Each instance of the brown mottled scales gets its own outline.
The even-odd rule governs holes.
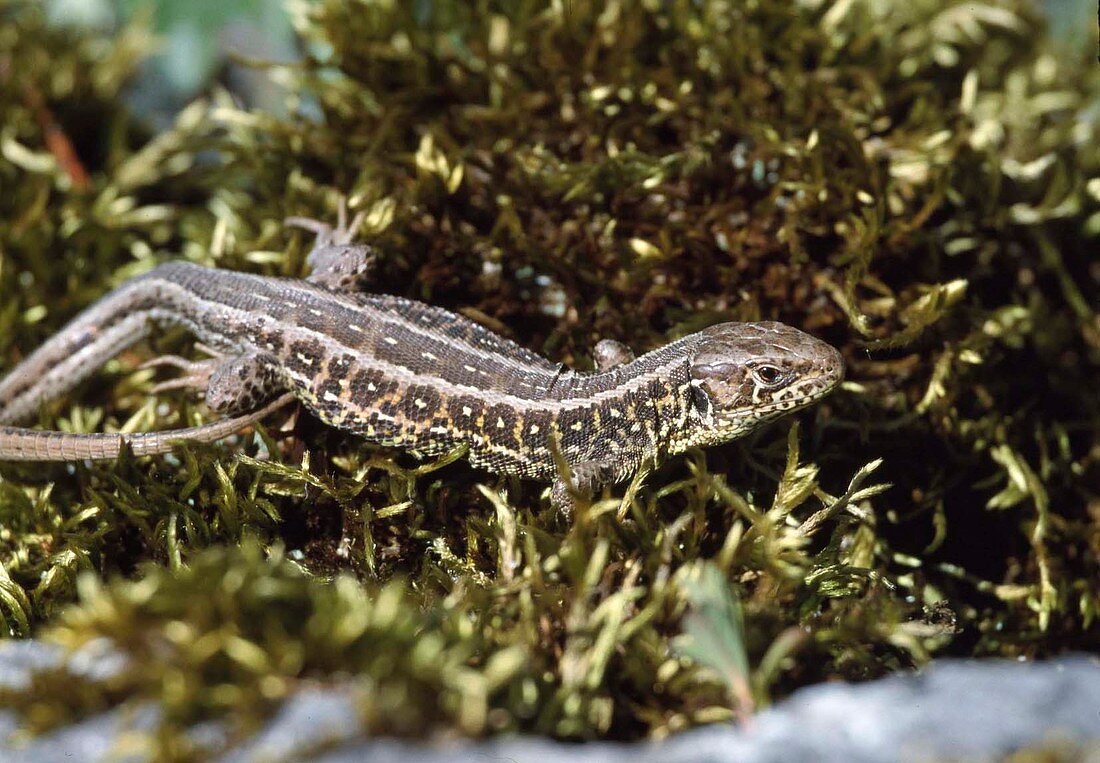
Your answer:
[[[0,460],[43,460],[114,457],[125,440],[143,453],[164,452],[173,440],[214,440],[274,408],[254,409],[289,393],[321,420],[376,443],[434,454],[468,443],[471,463],[490,471],[555,482],[554,501],[569,501],[553,455],[557,447],[574,474],[574,488],[584,491],[628,477],[643,463],[696,446],[735,439],[763,422],[812,403],[837,386],[844,368],[836,349],[793,328],[774,322],[720,324],[679,339],[635,359],[626,346],[606,340],[596,345],[597,372],[579,374],[446,310],[393,296],[360,294],[352,291],[367,277],[374,254],[367,246],[353,244],[343,216],[335,229],[307,220],[290,221],[319,233],[309,260],[315,272],[307,282],[208,269],[187,263],[168,263],[126,283],[86,310],[0,381],[0,424],[16,424],[33,417],[44,402],[69,390],[121,350],[148,335],[159,325],[183,325],[214,351],[216,358],[196,364],[169,357],[156,362],[183,367],[188,376],[161,386],[203,386],[212,409],[238,416],[194,429],[140,435],[67,435],[0,426]]]

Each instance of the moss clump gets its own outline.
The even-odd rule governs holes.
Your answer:
[[[371,642],[396,668],[363,728],[404,734],[403,714],[468,734],[515,728],[573,738],[656,736],[733,715],[811,681],[875,676],[943,654],[1036,656],[1088,645],[1098,606],[1098,401],[1100,178],[1094,63],[1055,50],[1027,3],[905,3],[573,2],[558,6],[322,2],[290,5],[309,54],[301,64],[267,66],[289,92],[286,117],[244,110],[219,93],[186,109],[173,129],[146,140],[118,106],[118,92],[145,39],[135,30],[114,41],[60,38],[27,9],[7,11],[0,36],[0,72],[18,85],[2,93],[0,193],[0,360],[7,368],[107,286],[168,256],[267,274],[301,275],[306,241],[279,224],[288,213],[331,218],[342,191],[367,215],[364,234],[383,253],[378,288],[458,310],[554,358],[583,367],[597,338],[616,338],[642,350],[719,320],[782,319],[844,349],[850,382],[812,413],[725,448],[688,454],[582,508],[571,524],[552,514],[540,487],[368,447],[306,418],[231,447],[196,448],[162,459],[33,471],[6,466],[0,488],[0,606],[14,634],[45,630],[69,644],[104,634],[135,655],[134,671],[110,697],[163,699],[180,725],[230,707],[246,729],[296,681],[348,672],[373,681],[370,663],[341,667],[306,653],[322,605],[353,614],[400,602],[400,635]],[[203,414],[181,397],[158,409],[138,352],[112,364],[94,385],[43,413],[43,424],[77,428],[174,426]],[[239,636],[245,667],[224,646],[170,702],[145,642],[173,630]],[[88,171],[83,188],[50,147],[26,92],[40,93]],[[121,578],[87,596],[58,623],[53,612],[76,597],[72,581],[77,571]],[[219,576],[250,581],[209,613],[191,608]],[[425,648],[442,674],[428,677],[406,658]],[[315,580],[259,553],[283,547]],[[57,697],[37,707],[53,723],[74,709]],[[187,351],[186,338],[172,333],[150,351]],[[470,691],[479,692],[477,723],[462,714]],[[252,619],[269,594],[277,613]],[[181,646],[170,669],[195,664]],[[44,53],[62,46],[68,55],[47,65]]]
[[[59,670],[39,673],[32,691],[6,698],[23,706],[28,719],[42,729],[71,718],[69,711],[99,711],[122,698],[136,696],[156,700],[164,715],[163,741],[179,744],[188,725],[204,720],[230,718],[229,738],[245,732],[290,693],[317,679],[340,680],[356,689],[366,732],[410,735],[453,729],[469,734],[484,734],[492,728],[488,711],[505,703],[500,689],[532,680],[522,645],[507,643],[509,633],[487,627],[494,606],[483,594],[448,597],[423,610],[402,581],[365,586],[347,573],[327,582],[312,576],[275,549],[266,550],[251,539],[239,546],[207,550],[178,572],[151,565],[138,580],[103,585],[88,575],[79,590],[83,605],[64,614],[51,632],[56,640],[77,648],[101,638],[123,651],[130,665],[114,674],[89,679]],[[500,726],[511,726],[511,716],[498,713],[492,717]]]

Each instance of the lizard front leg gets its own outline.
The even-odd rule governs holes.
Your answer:
[[[603,339],[598,342],[593,351],[593,357],[597,372],[603,372],[627,364],[636,359],[634,353],[629,347],[622,343],[611,339]]]
[[[361,290],[371,274],[377,255],[373,248],[364,244],[354,243],[354,235],[363,218],[363,212],[357,213],[348,224],[346,200],[342,198],[339,206],[337,223],[335,227],[318,220],[302,217],[287,217],[283,223],[316,233],[314,244],[306,259],[312,270],[308,281],[332,290],[344,292]]]

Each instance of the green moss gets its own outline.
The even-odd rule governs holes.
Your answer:
[[[349,678],[365,690],[364,729],[399,734],[430,726],[472,735],[515,729],[571,738],[659,736],[741,711],[823,678],[868,678],[943,654],[1036,656],[1086,646],[1100,605],[1097,531],[1100,334],[1095,248],[1100,229],[1095,63],[1056,49],[1026,3],[663,3],[623,1],[597,4],[293,3],[297,28],[313,53],[300,65],[268,67],[288,89],[289,117],[246,111],[218,93],[189,107],[170,131],[146,137],[120,106],[119,91],[149,43],[139,29],[109,41],[44,29],[32,8],[11,6],[0,19],[0,184],[0,318],[0,362],[6,369],[112,284],[172,256],[265,274],[301,275],[307,240],[279,223],[289,213],[332,218],[341,192],[369,216],[363,233],[383,254],[378,288],[459,310],[558,360],[584,367],[598,337],[621,339],[640,351],[718,320],[779,319],[820,335],[845,351],[850,381],[811,413],[724,448],[688,454],[582,508],[571,522],[550,512],[542,486],[494,478],[447,459],[433,463],[370,447],[303,417],[237,443],[94,467],[3,468],[0,483],[0,610],[14,635],[36,632],[72,645],[103,635],[132,654],[135,667],[112,684],[65,694],[47,675],[34,693],[11,698],[43,728],[114,702],[155,698],[168,708],[163,749],[179,753],[179,728],[225,710],[244,731],[301,681]],[[41,424],[76,429],[173,427],[205,414],[181,396],[158,409],[139,361],[154,351],[188,351],[187,338],[175,332],[112,363],[96,381],[43,413]],[[45,140],[44,104],[89,176],[84,188]],[[718,632],[709,665],[689,645]]]
[[[443,730],[452,726],[472,735],[489,730],[488,710],[503,703],[502,689],[532,681],[524,647],[481,622],[492,614],[492,603],[481,597],[451,597],[423,609],[401,581],[366,588],[348,574],[326,582],[308,574],[276,548],[267,550],[249,539],[239,546],[208,550],[179,571],[151,565],[141,579],[104,586],[91,575],[81,580],[82,607],[67,611],[52,631],[53,638],[76,648],[100,637],[124,650],[133,668],[93,682],[59,672],[40,675],[28,717],[44,726],[64,719],[46,713],[60,703],[68,709],[97,710],[129,695],[157,699],[169,725],[184,729],[187,724],[228,714],[236,722],[231,731],[244,732],[290,692],[318,678],[342,678],[359,691],[365,727],[379,733],[419,734],[433,727]]]

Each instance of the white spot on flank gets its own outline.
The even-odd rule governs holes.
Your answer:
[[[396,345],[399,344],[397,340],[391,337],[384,337],[384,341],[388,344],[392,345]]]
[[[642,426],[638,423],[634,423],[631,427],[630,431],[634,433],[636,433],[640,431]]]
[[[376,411],[371,414],[380,421],[391,422],[395,421],[394,417],[388,415],[381,412]]]
[[[581,422],[575,422],[575,423],[571,425],[571,429],[574,431],[580,431],[584,428]]]
[[[264,301],[270,301],[270,297],[259,293],[256,293],[252,295],[254,299]]]
[[[498,417],[496,424],[497,428],[503,428],[506,426],[504,421],[502,418]]]
[[[313,359],[299,352],[300,353],[296,353],[298,360],[308,366],[312,365],[314,361]]]
[[[539,427],[537,424],[533,424],[530,428],[530,434],[537,434],[539,431]]]
[[[349,330],[351,330],[359,333],[363,333],[364,330],[359,326],[355,324],[349,324],[348,326]]]
[[[367,387],[368,391],[373,392],[377,390],[377,388],[375,384],[371,382],[370,381],[367,385]]]
[[[462,410],[463,415],[468,416],[472,415],[472,409],[468,406],[464,406],[463,405]]]
[[[329,391],[326,391],[323,397],[324,400],[330,402],[339,402],[340,398],[336,395]]]
[[[432,433],[442,435],[447,435],[451,433],[446,427],[438,426],[433,426],[428,430]]]
[[[424,350],[421,354],[422,357],[429,360],[438,360],[437,356],[432,353]]]
[[[622,413],[618,409],[612,408],[610,410],[610,414],[612,418],[618,418],[622,416]]]
[[[468,365],[463,366],[465,370],[471,373],[476,373],[478,369],[472,366]]]
[[[415,406],[420,409],[424,409],[427,405],[423,399],[418,398],[414,400]]]
[[[321,317],[325,314],[321,311],[314,308],[307,308],[308,312],[316,316]]]

